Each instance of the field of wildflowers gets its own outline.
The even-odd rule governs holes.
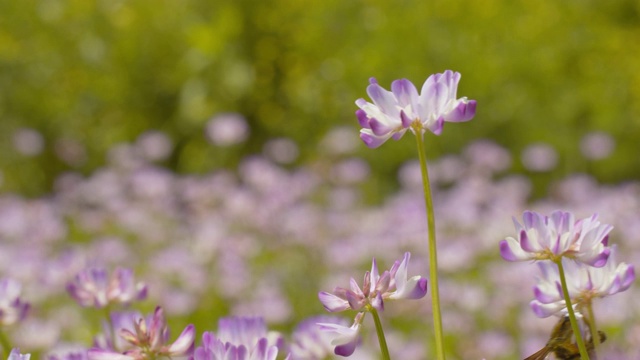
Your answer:
[[[29,0],[0,2],[0,250],[0,360],[102,360],[175,359],[196,360],[435,359],[490,360],[599,359],[640,359],[640,312],[634,266],[640,259],[640,183],[637,139],[640,135],[639,4],[632,0],[554,2],[411,0],[388,2],[327,0],[292,1],[208,0]]]
[[[155,164],[171,154],[171,141],[159,131],[146,133],[133,143],[113,147],[104,166],[88,176],[70,172],[57,178],[54,192],[31,200],[11,193],[0,196],[0,275],[0,317],[4,357],[13,347],[42,359],[146,359],[165,358],[226,359],[324,359],[340,354],[359,359],[375,359],[381,356],[375,329],[384,328],[387,358],[428,359],[442,346],[442,355],[457,359],[510,359],[526,357],[544,346],[565,305],[556,268],[536,259],[565,264],[570,294],[580,317],[597,318],[597,328],[606,334],[606,342],[599,345],[600,359],[637,359],[640,331],[632,265],[640,259],[637,237],[640,220],[640,183],[629,182],[613,186],[600,185],[586,174],[575,174],[554,184],[546,197],[530,202],[531,181],[523,176],[510,174],[511,153],[488,140],[478,139],[459,153],[428,161],[433,212],[436,218],[440,308],[432,310],[427,294],[434,291],[427,237],[428,230],[420,162],[408,161],[396,174],[402,187],[378,204],[364,202],[361,185],[369,175],[369,164],[352,153],[360,145],[355,127],[346,126],[331,130],[322,142],[326,156],[304,166],[286,166],[296,146],[280,140],[231,169],[196,175],[180,175]],[[459,73],[446,72],[426,81],[422,98],[407,80],[393,85],[390,93],[372,81],[368,91],[375,104],[358,100],[361,136],[370,147],[379,146],[395,132],[410,130],[420,138],[426,129],[439,133],[445,120],[471,119],[476,102],[455,98]],[[212,119],[205,131],[221,147],[244,141],[247,125],[240,114],[223,114]],[[441,316],[444,337],[433,340],[432,320],[436,311]],[[408,109],[417,109],[432,101],[434,117],[427,112],[405,113]],[[367,271],[364,282],[352,280],[351,290],[334,290]],[[455,136],[465,125],[451,124],[443,136]],[[583,270],[572,258],[604,269]],[[343,317],[326,314],[326,310],[352,312]],[[592,313],[579,314],[587,298]],[[385,305],[383,301],[414,298]],[[16,349],[8,358],[21,359]],[[374,312],[375,324],[365,313]],[[419,124],[410,119],[428,119]]]

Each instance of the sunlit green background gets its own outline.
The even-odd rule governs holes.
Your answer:
[[[354,100],[365,95],[368,78],[374,75],[385,88],[396,78],[406,77],[420,86],[428,75],[450,68],[463,73],[458,95],[478,100],[478,115],[469,125],[447,125],[442,136],[427,138],[430,157],[458,150],[475,138],[490,138],[514,151],[513,171],[525,171],[518,160],[519,152],[530,143],[546,142],[558,150],[560,163],[555,171],[542,175],[542,182],[578,171],[592,171],[601,181],[613,182],[637,177],[640,164],[637,148],[640,126],[640,3],[634,0],[513,1],[509,0],[465,1],[435,0],[358,1],[152,0],[121,1],[117,0],[27,0],[0,2],[0,191],[15,191],[32,196],[49,192],[58,173],[72,168],[87,173],[103,164],[107,150],[118,143],[132,141],[147,129],[166,131],[175,143],[175,152],[164,165],[179,172],[205,172],[219,166],[228,166],[243,155],[259,152],[266,138],[290,137],[301,147],[300,163],[318,156],[317,143],[327,130],[339,124],[357,128]],[[222,163],[204,137],[203,126],[214,114],[231,111],[245,114],[251,126],[251,138]],[[402,141],[376,151],[361,147],[360,154],[371,160],[375,177],[391,180],[401,161],[414,156],[414,141]],[[609,132],[616,139],[616,149],[610,158],[590,163],[579,154],[579,139],[594,130]],[[14,133],[19,128],[37,129],[44,137],[45,151],[29,157],[14,150]],[[62,143],[75,145],[82,155],[74,163],[64,163],[53,151]]]

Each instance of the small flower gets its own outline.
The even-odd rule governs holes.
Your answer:
[[[330,335],[330,344],[335,347],[334,352],[337,355],[347,357],[353,354],[360,339],[359,334],[364,316],[364,312],[361,312],[356,315],[353,325],[349,327],[333,323],[319,323],[317,324],[323,332],[324,331]]]
[[[355,112],[362,129],[360,137],[368,147],[375,148],[379,146],[390,138],[396,140],[400,139],[409,128],[415,133],[423,134],[427,129],[437,135],[441,133],[445,121],[452,122],[461,122],[471,120],[475,114],[476,100],[469,100],[465,97],[456,100],[458,83],[461,77],[460,73],[447,70],[443,73],[431,75],[425,82],[419,95],[415,86],[407,79],[394,80],[391,85],[391,91],[386,90],[380,86],[374,78],[370,78],[370,84],[367,88],[367,93],[372,100],[373,104],[361,98],[357,100],[356,104],[360,109]]]
[[[516,238],[508,237],[500,242],[500,254],[506,261],[548,260],[557,261],[562,257],[567,257],[597,267],[605,266],[610,250],[606,247],[608,240],[608,235],[613,227],[607,224],[601,224],[597,219],[597,214],[587,218],[576,221],[572,213],[561,211],[555,211],[549,216],[545,216],[536,212],[525,211],[523,215],[523,225],[513,220],[518,234]]]
[[[334,353],[335,345],[331,344],[335,338],[331,328],[332,325],[345,327],[348,323],[345,319],[332,316],[316,316],[307,319],[300,323],[294,330],[292,337],[292,342],[290,348],[292,360],[316,360],[325,359]]]
[[[281,338],[273,333],[268,333],[263,319],[256,317],[231,317],[219,319],[219,328],[217,334],[210,332],[204,332],[202,339],[202,345],[195,349],[192,360],[275,360],[278,354]],[[290,359],[288,355],[286,359]]]
[[[110,279],[108,279],[106,270],[101,268],[87,268],[78,274],[73,281],[67,284],[67,291],[81,306],[86,307],[92,306],[98,308],[102,308],[111,303],[118,303],[127,305],[136,300],[142,300],[146,298],[147,294],[147,289],[146,285],[140,282],[134,282],[132,269],[117,268],[112,275]]]
[[[326,310],[330,312],[336,312],[351,309],[360,311],[367,306],[371,306],[378,310],[384,310],[383,299],[419,299],[425,296],[427,291],[427,279],[417,275],[407,280],[407,272],[410,253],[406,252],[402,261],[396,261],[390,271],[384,271],[380,277],[375,259],[373,259],[371,271],[365,273],[363,288],[361,289],[353,278],[351,278],[350,285],[350,289],[346,289],[338,287],[334,290],[334,294],[323,292],[319,292],[319,298]]]
[[[109,315],[110,321],[103,321],[103,332],[94,337],[94,347],[104,349],[112,350],[115,352],[123,352],[131,347],[131,345],[127,340],[120,336],[113,333],[112,329],[121,331],[126,329],[130,332],[135,332],[136,324],[139,319],[143,318],[143,315],[137,311],[112,311]],[[115,338],[111,338],[115,334]]]
[[[407,272],[410,253],[406,252],[402,261],[395,261],[391,269],[379,275],[376,260],[372,260],[372,270],[366,271],[362,290],[352,277],[350,281],[350,289],[337,287],[333,294],[326,292],[320,292],[318,296],[325,309],[330,312],[336,312],[351,309],[359,311],[352,326],[348,327],[337,324],[327,323],[318,324],[322,330],[327,331],[333,334],[331,344],[335,347],[334,351],[336,355],[349,356],[354,352],[365,311],[384,311],[384,299],[390,299],[394,300],[401,299],[419,299],[425,296],[427,291],[427,280],[419,275],[407,279]]]
[[[18,348],[13,348],[10,353],[8,360],[30,360],[30,354],[21,354]]]
[[[141,317],[134,323],[134,331],[127,329],[120,329],[119,335],[134,347],[121,354],[107,349],[93,348],[88,351],[88,360],[145,360],[154,359],[158,356],[164,356],[168,357],[192,355],[195,337],[195,329],[193,325],[188,325],[177,339],[171,344],[167,344],[169,335],[169,330],[161,307],[157,307],[153,314],[146,319]]]
[[[574,306],[578,308],[591,303],[592,299],[606,297],[627,290],[635,279],[635,272],[634,267],[623,262],[618,263],[616,259],[617,248],[614,244],[611,248],[610,255],[606,265],[600,268],[591,267],[578,262],[563,260],[569,295]],[[538,283],[534,288],[535,299],[530,304],[535,314],[540,317],[548,317],[566,309],[557,266],[548,262],[542,262],[538,264],[543,275],[538,279]]]
[[[21,285],[19,282],[12,279],[4,279],[0,281],[0,325],[5,326],[14,324],[24,319],[29,311],[30,305],[20,299],[21,291]]]

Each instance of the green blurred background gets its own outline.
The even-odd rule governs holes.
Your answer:
[[[88,173],[104,164],[106,152],[116,144],[132,141],[149,129],[165,131],[175,144],[173,155],[162,164],[178,172],[203,172],[232,164],[244,155],[259,152],[267,138],[288,137],[300,146],[299,164],[319,156],[318,143],[330,128],[346,125],[357,129],[354,100],[366,96],[365,88],[372,75],[386,88],[394,78],[410,78],[419,88],[428,75],[450,68],[463,73],[458,95],[478,100],[478,114],[470,124],[448,124],[440,137],[428,136],[429,157],[457,151],[476,138],[491,138],[514,153],[513,171],[526,173],[517,156],[529,144],[543,142],[553,146],[559,154],[559,167],[542,175],[542,183],[571,173],[588,171],[607,183],[637,178],[640,164],[637,148],[640,131],[640,4],[637,0],[514,1],[510,0],[462,1],[438,0],[353,1],[335,0],[310,1],[200,0],[26,0],[0,1],[0,191],[36,196],[49,192],[57,175],[69,169]],[[208,143],[202,130],[209,119],[220,112],[237,112],[245,115],[251,126],[250,140],[233,148],[233,157],[222,163],[217,155],[221,151]],[[358,154],[370,160],[374,177],[393,180],[398,166],[408,158],[415,157],[414,141],[407,140],[384,145],[384,149],[372,150],[360,145]],[[617,145],[610,158],[588,161],[578,151],[581,138],[592,131],[604,131],[612,135]],[[15,134],[18,129],[36,129],[43,137],[44,150],[31,155],[15,150]],[[55,150],[65,146],[76,150],[74,161],[62,160]]]

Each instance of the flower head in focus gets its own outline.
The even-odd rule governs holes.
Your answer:
[[[569,295],[572,300],[572,304],[579,309],[584,305],[589,305],[594,298],[600,298],[612,295],[627,290],[635,279],[635,272],[634,267],[623,262],[618,263],[616,257],[617,247],[613,245],[609,258],[605,266],[597,268],[573,261],[563,260]],[[548,317],[562,311],[566,311],[566,307],[559,276],[558,267],[548,262],[542,262],[538,264],[541,270],[542,276],[538,279],[538,283],[534,288],[535,299],[530,304],[535,314],[539,317]]]
[[[368,147],[375,148],[379,146],[390,138],[398,141],[409,128],[417,135],[422,135],[427,129],[437,135],[441,133],[445,121],[450,122],[461,122],[471,120],[475,114],[476,106],[476,100],[469,100],[465,97],[456,99],[460,73],[447,70],[445,72],[432,75],[425,81],[419,95],[415,86],[407,79],[394,80],[391,85],[391,91],[386,90],[380,86],[374,78],[370,78],[370,84],[367,88],[367,93],[373,102],[372,104],[361,98],[357,100],[356,104],[360,109],[355,112],[361,126],[360,137]]]
[[[204,332],[202,339],[202,345],[196,348],[193,355],[193,360],[275,360],[278,354],[282,339],[276,333],[268,333],[263,319],[256,317],[230,317],[219,319],[219,326],[217,334],[212,332]],[[286,359],[290,359],[288,355]]]
[[[330,312],[337,312],[350,309],[359,311],[352,326],[348,327],[337,324],[330,324],[324,323],[318,324],[323,330],[332,332],[335,336],[331,344],[336,346],[335,353],[344,356],[349,356],[354,351],[362,321],[364,312],[371,311],[384,311],[384,300],[413,299],[419,299],[425,297],[427,290],[427,279],[420,276],[414,276],[408,279],[407,274],[410,253],[406,252],[402,261],[396,261],[390,270],[384,272],[380,275],[377,266],[376,260],[373,259],[371,271],[365,272],[363,287],[359,287],[356,281],[352,278],[350,282],[350,289],[336,287],[333,293],[320,292],[318,296],[325,309]]]
[[[20,297],[22,288],[20,283],[12,279],[6,279],[0,280],[0,326],[5,326],[14,324],[24,319],[29,311],[30,305],[22,300]]]
[[[605,265],[609,256],[610,250],[607,246],[609,233],[613,227],[607,224],[601,224],[597,219],[597,213],[590,217],[576,221],[572,213],[561,211],[555,211],[549,216],[545,216],[536,212],[525,211],[523,215],[523,225],[514,219],[515,226],[517,233],[517,238],[509,237],[500,242],[500,254],[506,261],[546,260],[559,261],[560,258],[565,257],[596,267],[601,267]]]
[[[21,354],[18,348],[13,348],[10,353],[8,360],[30,360],[30,354]]]
[[[142,300],[146,298],[147,294],[147,287],[144,283],[134,281],[132,270],[123,268],[117,268],[109,280],[106,270],[101,268],[88,268],[77,274],[73,281],[68,283],[66,288],[68,292],[81,306],[86,307],[92,306],[98,308],[102,308],[111,303],[118,303],[127,305],[136,300]]]
[[[93,348],[88,351],[87,358],[90,360],[145,360],[154,359],[160,356],[172,357],[181,356],[187,356],[192,354],[195,340],[195,327],[189,324],[172,344],[168,344],[169,331],[164,314],[161,307],[157,307],[152,315],[146,318],[139,318],[135,321],[133,331],[129,329],[119,329],[119,335],[133,347],[121,353],[109,349]]]
[[[427,279],[420,276],[415,276],[407,279],[408,264],[410,257],[410,253],[406,252],[402,261],[396,261],[389,271],[385,271],[380,276],[377,266],[376,260],[373,259],[371,271],[365,273],[363,286],[362,290],[353,277],[350,282],[350,289],[338,287],[334,290],[334,293],[322,292],[319,293],[319,298],[326,310],[330,312],[337,312],[351,309],[359,311],[366,310],[367,305],[379,310],[384,310],[384,299],[419,299],[425,296],[427,291]]]

